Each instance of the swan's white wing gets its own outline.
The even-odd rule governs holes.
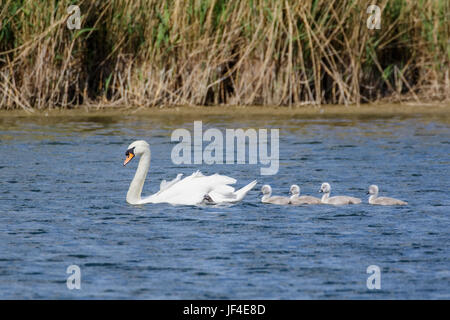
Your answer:
[[[166,180],[165,179],[161,181],[160,186],[160,191],[164,189],[165,189],[166,185],[168,184]]]
[[[231,187],[228,187],[232,189],[226,189],[226,184],[231,184],[237,181],[233,178],[216,174],[209,176],[205,176],[198,171],[179,181],[175,181],[175,183],[156,194],[142,200],[141,203],[158,203],[165,202],[175,204],[195,205],[201,203],[205,195],[216,189],[223,191],[225,190],[230,191],[235,189]]]
[[[217,184],[211,192],[218,193],[224,195],[234,195],[235,191],[235,188],[226,184],[219,184],[218,186]]]
[[[179,181],[180,181],[183,174],[178,174],[176,178],[169,182],[165,181],[167,180],[162,180],[160,186],[160,191],[166,190],[167,189]]]
[[[255,180],[250,183],[239,190],[235,191],[233,187],[226,185],[219,186],[213,190],[209,194],[210,198],[216,203],[235,203],[241,201],[250,190],[256,185],[257,181]]]
[[[214,190],[210,191],[208,195],[209,195],[213,202],[216,203],[231,202],[236,201],[237,197],[235,193],[234,192],[234,188],[230,187],[233,190],[231,191],[221,187],[224,187],[222,186],[218,187],[220,188],[215,188]]]

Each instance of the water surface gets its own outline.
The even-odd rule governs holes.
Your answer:
[[[129,114],[88,117],[0,117],[0,298],[7,299],[102,299],[313,299],[450,299],[449,222],[450,121],[447,115],[362,115],[278,117],[274,115],[246,116],[194,115],[190,117]],[[260,176],[260,165],[175,165],[170,161],[172,131],[177,128],[193,129],[193,120],[203,120],[204,129],[259,128],[280,128],[280,169],[276,176]],[[172,179],[179,173],[190,174],[199,168],[204,174],[219,173],[235,177],[239,187],[257,178],[258,184],[239,205],[228,207],[197,207],[158,205],[130,206],[124,200],[137,165],[136,160],[123,168],[125,148],[136,139],[146,139],[152,148],[152,163],[143,194],[157,192],[161,179]],[[292,183],[300,184],[303,194],[319,196],[318,189],[324,180],[332,184],[332,195],[346,194],[363,198],[364,204],[344,207],[320,206],[285,207],[261,204],[259,190],[263,184],[270,183],[275,194],[286,195]],[[402,207],[379,207],[367,205],[366,190],[371,183],[379,185],[381,195],[392,196],[408,201],[410,205]],[[82,268],[81,290],[68,290],[66,268],[74,264]],[[367,290],[368,265],[378,265],[382,271],[381,290]]]

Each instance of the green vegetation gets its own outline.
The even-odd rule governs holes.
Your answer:
[[[313,104],[356,104],[380,100],[396,101],[413,100],[417,101],[446,100],[450,98],[449,62],[450,58],[450,4],[449,0],[389,1],[357,0],[328,1],[316,0],[177,0],[171,1],[139,0],[86,1],[52,0],[0,0],[0,109],[23,109],[72,108],[82,105],[129,105],[144,106],[167,105],[290,105]],[[66,11],[70,4],[78,4],[81,10],[81,30],[68,30],[66,23],[69,15]],[[369,30],[366,25],[369,15],[365,9],[374,2],[382,9],[380,29]]]

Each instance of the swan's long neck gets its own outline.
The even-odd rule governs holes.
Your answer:
[[[299,198],[300,193],[299,195],[299,193],[294,193],[296,194],[292,194],[290,198],[291,199],[293,200]]]
[[[138,204],[141,199],[141,195],[144,183],[149,169],[150,163],[150,151],[148,148],[142,155],[139,162],[137,170],[128,190],[126,199],[128,203],[133,204]]]
[[[264,201],[268,200],[271,196],[272,191],[271,193],[271,191],[265,194],[263,194],[262,201]]]
[[[330,195],[330,192],[325,192],[327,193],[324,193],[321,199],[322,202],[326,202],[328,199]]]
[[[378,192],[377,192],[374,194],[369,196],[369,203],[372,203],[378,196]]]

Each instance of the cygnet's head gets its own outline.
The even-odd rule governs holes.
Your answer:
[[[293,195],[299,195],[300,193],[300,188],[299,186],[294,184],[295,185],[291,185],[290,190],[290,194]]]
[[[378,190],[379,190],[377,185],[371,185],[370,187],[369,185],[368,194],[373,195],[374,195],[378,194]]]
[[[320,189],[319,192],[324,193],[329,193],[331,191],[331,187],[330,184],[325,182],[325,183],[322,184]]]
[[[271,186],[269,185],[263,185],[261,189],[262,194],[265,195],[270,195],[272,192]]]
[[[123,165],[125,166],[128,163],[137,155],[142,155],[145,151],[149,150],[149,145],[146,141],[142,140],[137,140],[139,141],[135,141],[129,145],[126,152],[125,151],[126,158]]]

